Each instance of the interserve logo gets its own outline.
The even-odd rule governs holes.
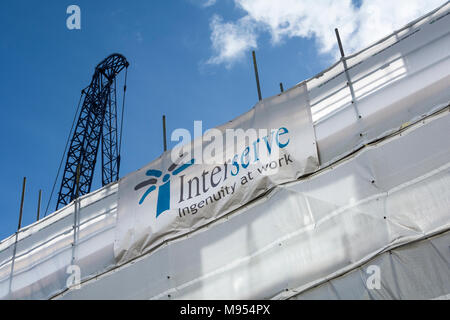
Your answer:
[[[180,166],[176,163],[174,163],[168,168],[167,173],[163,176],[161,185],[158,180],[163,174],[163,172],[159,170],[151,169],[146,172],[146,176],[151,178],[142,182],[135,186],[134,190],[136,191],[145,187],[150,186],[145,192],[139,201],[139,205],[143,204],[145,200],[149,194],[156,190],[158,191],[157,207],[156,214],[156,218],[163,213],[170,210],[170,197],[171,191],[170,182],[171,182],[170,178],[177,175],[194,164],[195,160],[193,158],[191,161]]]
[[[239,140],[249,142],[235,148],[235,144],[224,151],[232,150],[234,156],[226,157],[230,160],[210,163],[190,175],[188,178],[179,174],[194,164],[196,158],[198,164],[202,164],[202,157],[194,156],[188,163],[180,159],[191,159],[191,153],[180,153],[178,158],[165,172],[155,169],[146,170],[147,179],[135,186],[134,190],[137,191],[145,187],[148,187],[139,200],[139,205],[143,204],[147,197],[153,192],[158,193],[157,200],[156,217],[171,209],[171,177],[179,175],[179,192],[174,194],[179,195],[179,216],[184,217],[186,213],[196,214],[199,208],[205,207],[228,196],[232,196],[235,192],[238,185],[244,185],[255,179],[259,175],[275,174],[281,168],[294,162],[289,153],[280,154],[280,150],[284,149],[290,144],[289,131],[285,126],[275,130],[271,130],[268,135],[266,130],[262,131],[264,135],[260,135],[259,139],[255,133],[253,140],[248,141],[242,138]],[[214,154],[222,155],[226,152],[218,152],[214,148]],[[232,177],[241,176],[240,181],[236,182]],[[186,200],[190,203],[188,207],[183,207]],[[229,181],[230,177],[234,181]],[[202,197],[201,201],[197,197]],[[235,153],[236,148],[239,152]]]

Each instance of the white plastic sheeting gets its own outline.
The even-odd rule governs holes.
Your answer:
[[[450,257],[449,253],[450,231],[425,240],[385,252],[363,265],[338,278],[332,279],[321,285],[294,296],[290,299],[306,300],[325,299],[331,300],[379,299],[450,299],[450,294],[442,294],[450,292]],[[371,281],[373,276],[379,276],[379,284]],[[369,286],[375,288],[369,290]]]
[[[245,206],[208,226],[157,247],[150,253],[120,267],[115,264],[113,246],[117,214],[117,183],[90,194],[0,242],[0,297],[5,299],[20,298],[165,298],[169,296],[179,298],[291,298],[335,278],[352,286],[352,280],[342,275],[359,267],[388,249],[403,245],[406,251],[416,246],[408,243],[448,230],[450,213],[449,143],[448,134],[450,128],[448,111],[428,118],[425,124],[371,146],[348,159],[342,158],[363,146],[447,106],[450,100],[450,7],[449,3],[392,35],[383,41],[349,58],[349,74],[356,93],[355,103],[349,102],[350,92],[340,63],[307,82],[319,154],[323,170],[311,177],[272,190],[269,195]],[[423,285],[415,292],[393,291],[396,298],[412,297],[435,298],[448,296],[448,288],[442,261],[448,261],[448,250],[432,269],[445,284],[441,286]],[[81,289],[67,291],[67,267],[73,264],[81,268]],[[434,279],[408,274],[419,283]],[[325,291],[314,289],[318,297],[327,298]],[[373,293],[365,297],[379,298],[384,296]],[[435,259],[422,251],[420,257]],[[397,277],[397,281],[404,282],[410,279]],[[425,267],[425,260],[416,265]],[[392,274],[382,269],[382,274]]]
[[[302,181],[275,188],[269,195],[235,212],[217,223],[171,243],[123,268],[85,284],[82,290],[68,291],[64,298],[94,298],[100,296],[107,298],[158,299],[172,298],[177,299],[253,299],[288,298],[320,283],[350,271],[389,249],[448,230],[450,226],[450,140],[446,138],[450,124],[450,113],[448,108],[444,113],[418,127],[366,148],[350,158]],[[450,265],[443,263],[450,259],[449,252],[442,250],[445,258],[431,262],[436,266],[439,278],[447,280]],[[430,291],[407,292],[409,296],[433,298],[450,293],[436,287]],[[381,264],[381,277],[386,272]],[[409,265],[401,263],[401,267],[407,269]],[[440,288],[449,288],[448,283]]]
[[[37,223],[21,229],[18,233],[1,242],[0,247],[0,297],[11,299],[21,298],[46,299],[67,287],[68,269],[71,264],[80,266],[82,278],[94,276],[100,273],[114,265],[113,243],[116,218],[117,194],[117,183],[92,193],[67,206]],[[74,225],[78,226],[74,230]]]
[[[416,21],[363,51],[347,58],[350,80],[355,92],[356,99],[353,104],[342,62],[338,63],[330,69],[307,82],[310,100],[321,162],[325,164],[335,160],[363,145],[398,128],[404,124],[429,112],[434,107],[450,101],[450,25],[449,5],[448,1],[444,6],[423,18]],[[358,113],[362,118],[358,119]]]

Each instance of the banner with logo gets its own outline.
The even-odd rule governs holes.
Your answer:
[[[319,166],[316,144],[306,85],[301,85],[274,97],[263,100],[247,113],[220,127],[209,130],[201,137],[165,153],[161,157],[139,170],[121,179],[119,183],[118,215],[114,247],[115,258],[119,264],[134,258],[160,245],[169,239],[179,237],[205,225],[237,209],[269,191],[277,185],[295,180],[304,175],[315,171]]]

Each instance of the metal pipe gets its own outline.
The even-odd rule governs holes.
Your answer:
[[[77,166],[76,175],[76,183],[75,187],[76,187],[75,199],[77,199],[79,196],[79,188],[80,176],[81,166],[80,162]]]
[[[38,200],[37,215],[37,220],[35,221],[39,221],[40,217],[40,212],[41,202],[42,190],[39,190]]]
[[[339,32],[337,28],[335,28],[335,32],[338,43],[339,49],[340,49],[341,57],[344,58],[345,56],[344,50],[343,47],[340,36]]]
[[[21,196],[20,213],[19,218],[18,229],[16,230],[20,230],[22,221],[23,211],[24,198],[25,194],[26,181],[26,177],[24,177],[23,180],[22,194]]]
[[[163,126],[163,142],[164,152],[168,151],[167,150],[167,146],[166,133],[166,118],[164,114],[162,118]]]
[[[357,106],[356,97],[352,82],[351,81],[350,75],[348,71],[348,67],[347,62],[345,57],[345,53],[343,47],[338,29],[336,27],[335,30],[337,40],[341,55],[341,59],[343,63],[344,69],[345,74],[347,79],[347,85],[349,88],[351,94],[352,100],[352,104],[354,107],[358,119],[362,118],[361,114],[360,114]]]
[[[255,74],[257,87],[259,101],[263,100],[262,99],[262,96],[261,91],[259,77],[258,69],[256,59],[255,51],[252,51],[253,61]]]

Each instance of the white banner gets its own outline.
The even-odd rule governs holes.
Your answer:
[[[114,247],[114,253],[118,263],[122,263],[142,254],[167,240],[187,233],[206,224],[246,204],[279,184],[295,180],[301,176],[315,171],[319,167],[319,163],[306,86],[304,85],[292,89],[280,95],[260,101],[252,110],[221,127],[207,131],[203,136],[186,145],[167,152],[145,167],[121,179],[119,183],[118,217]]]

